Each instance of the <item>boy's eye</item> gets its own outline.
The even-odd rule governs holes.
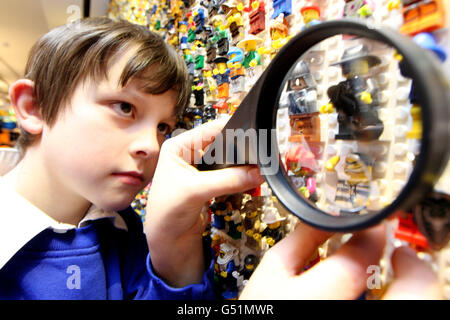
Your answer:
[[[171,132],[171,128],[168,124],[164,123],[159,123],[157,129],[158,129],[158,133],[165,136],[166,135],[170,133]]]
[[[115,111],[120,115],[122,116],[129,117],[133,116],[133,113],[134,109],[132,105],[128,103],[124,102],[117,102],[112,105],[114,111]]]

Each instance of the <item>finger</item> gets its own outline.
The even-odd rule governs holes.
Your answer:
[[[320,230],[307,225],[301,222],[289,235],[278,243],[269,251],[272,256],[272,259],[277,259],[283,266],[287,275],[292,276],[301,272],[304,266],[311,258],[319,246],[325,242],[332,234],[332,233]]]
[[[439,283],[437,278],[429,266],[423,261],[419,259],[415,251],[408,247],[400,247],[395,250],[392,256],[392,263],[395,279],[389,287],[383,299],[442,299]]]
[[[262,184],[264,180],[259,171],[258,167],[246,165],[248,166],[244,166],[232,167],[223,169],[199,172],[199,180],[192,182],[195,183],[195,188],[200,191],[204,201],[219,196],[227,194],[231,194],[239,192],[243,192],[256,187]]]
[[[181,148],[191,150],[197,149],[204,150],[208,145],[214,141],[214,137],[218,135],[222,130],[230,118],[224,118],[215,120],[201,125],[193,129],[184,132],[170,139],[174,144]]]
[[[367,271],[369,265],[377,265],[382,254],[385,242],[384,227],[379,226],[356,234],[333,255],[319,263],[301,275],[297,277],[293,283],[293,288],[298,288],[293,298],[314,299],[354,299],[360,296],[367,287],[367,279],[369,275]]]

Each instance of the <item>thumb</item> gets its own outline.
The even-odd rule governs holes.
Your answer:
[[[200,172],[200,178],[197,184],[197,188],[204,191],[203,196],[207,199],[227,194],[242,192],[257,187],[263,183],[264,179],[259,172],[259,168],[255,166],[246,166],[233,167],[217,170],[206,171]]]
[[[442,299],[439,283],[436,276],[428,265],[423,261],[418,258],[416,252],[412,249],[408,247],[400,247],[395,250],[392,256],[392,264],[395,277],[394,281],[389,287],[383,298],[392,300],[397,299]]]

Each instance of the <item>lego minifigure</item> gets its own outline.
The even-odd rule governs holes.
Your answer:
[[[335,172],[337,175],[337,181],[336,192],[333,201],[339,206],[341,211],[350,213],[354,212],[357,213],[362,209],[367,207],[371,191],[372,173],[374,162],[372,158],[366,154],[360,153],[351,153],[345,156],[345,161],[343,166],[343,170],[337,170],[335,169],[340,160],[340,156],[334,156],[327,161],[326,168],[329,172]]]
[[[303,29],[305,29],[309,27],[320,23],[320,9],[318,6],[314,5],[309,5],[301,8],[301,10],[300,10],[304,24],[302,28]]]
[[[339,132],[335,135],[335,139],[369,141],[378,139],[382,133],[384,128],[383,122],[378,117],[376,108],[378,104],[376,83],[371,79],[366,79],[369,73],[369,69],[381,63],[381,60],[377,57],[368,53],[368,48],[364,45],[358,45],[346,49],[341,60],[330,65],[340,65],[346,80],[328,88],[327,93],[332,105],[336,109],[338,114]],[[322,106],[322,111],[326,106]]]
[[[287,171],[292,173],[291,180],[298,189],[298,192],[311,201],[317,201],[316,188],[316,183],[313,175],[318,172],[318,164],[315,155],[309,149],[306,144],[300,144],[289,149],[285,156],[286,167]]]
[[[374,3],[370,0],[345,0],[344,11],[344,12],[343,16],[349,18],[366,18],[371,17],[375,9]]]
[[[217,118],[219,119],[223,118],[223,117],[228,115],[228,105],[226,101],[223,100],[218,103],[213,105],[213,108],[217,110],[216,112],[217,114]]]
[[[239,275],[238,270],[239,270],[238,249],[229,243],[222,243],[220,246],[220,251],[216,261],[217,262],[219,274],[218,275],[219,280],[219,284],[222,290],[222,297],[226,299],[230,299],[237,296],[237,279]]]
[[[262,231],[261,235],[265,240],[269,247],[271,247],[279,241],[284,237],[284,231],[280,223],[287,218],[279,216],[278,210],[274,207],[269,207],[264,210],[262,222],[267,224],[267,227]]]
[[[199,77],[198,76],[194,78],[192,87],[192,91],[194,95],[195,99],[195,106],[199,106],[199,107],[204,105],[204,89],[203,80]]]
[[[250,6],[244,9],[244,10],[248,12],[249,12],[249,18],[250,28],[248,32],[250,34],[256,35],[257,34],[265,30],[265,14],[266,14],[264,1],[260,0],[250,0],[249,5]]]
[[[288,112],[290,121],[291,133],[290,137],[288,138],[290,142],[299,142],[303,139],[309,142],[320,142],[320,122],[319,113],[317,109],[317,98],[316,83],[307,65],[302,59],[296,63],[293,70],[288,74],[287,89],[287,98],[280,102],[280,107],[284,107],[288,106]]]
[[[248,200],[245,204],[243,210],[244,215],[245,213],[244,224],[245,232],[247,237],[246,241],[246,245],[250,248],[256,250],[259,248],[259,242],[261,238],[260,229],[261,222],[260,219],[261,210],[258,206],[256,202],[252,200]]]
[[[210,208],[213,214],[213,219],[212,227],[217,228],[215,229],[223,230],[226,228],[225,221],[225,215],[227,210],[227,206],[225,202],[226,198],[226,196],[219,196],[221,197],[216,197],[214,203],[210,205]]]
[[[275,19],[272,23],[270,27],[270,34],[272,42],[271,43],[272,48],[271,52],[271,56],[272,58],[278,53],[282,46],[283,46],[290,40],[291,36],[288,35],[288,28],[284,22],[280,19]]]
[[[412,123],[411,130],[405,135],[409,139],[415,139],[419,140],[422,139],[422,125],[421,108],[419,104],[420,98],[417,94],[414,81],[412,81],[409,98],[412,105],[411,108]],[[424,49],[429,50],[443,63],[446,59],[446,54],[442,47],[437,44],[433,36],[429,33],[420,33],[413,37],[413,41]],[[403,76],[410,76],[405,68],[404,63],[400,62],[400,70]]]
[[[292,12],[292,5],[291,0],[273,0],[273,13],[271,17],[272,19],[276,19],[280,14],[283,14],[285,18],[286,17],[289,16]]]
[[[241,276],[243,277],[244,281],[249,279],[258,264],[258,259],[254,254],[250,254],[246,256],[244,260],[244,266],[240,273]]]
[[[218,93],[216,97],[220,99],[229,97],[229,89],[230,77],[229,79],[230,71],[226,65],[228,58],[224,56],[218,56],[212,61],[216,64],[216,68],[213,71],[213,76],[216,81]]]
[[[226,16],[226,24],[224,25],[224,29],[228,28],[233,39],[235,41],[239,40],[239,37],[243,35],[243,19],[242,15],[243,5],[240,1],[239,3],[235,0],[229,0],[222,4],[222,9]]]
[[[316,83],[311,73],[307,64],[301,59],[295,66],[293,70],[289,73],[287,87],[289,106],[289,115],[292,115],[318,112],[317,105],[317,98]]]
[[[231,90],[230,88],[231,93],[236,93],[245,91],[245,80],[244,67],[242,66],[242,62],[244,58],[243,52],[240,48],[232,47],[227,53],[229,60],[227,64],[230,70],[231,86]]]
[[[246,86],[252,86],[257,80],[262,73],[261,58],[260,54],[257,51],[257,45],[263,42],[260,38],[252,35],[249,35],[246,37],[237,44],[237,48],[238,47],[245,50],[245,55],[242,64],[245,68],[246,76]]]
[[[214,78],[213,77],[212,71],[210,67],[205,67],[203,70],[204,88],[207,102],[216,102],[217,100],[217,84]]]
[[[242,232],[244,228],[241,217],[240,212],[242,205],[243,194],[239,193],[228,196],[225,202],[227,206],[227,215],[225,216],[225,220],[228,224],[228,229],[227,233],[231,238],[236,240],[242,238]]]
[[[209,104],[204,107],[203,114],[202,122],[205,123],[216,119],[216,109],[213,108],[212,105]]]

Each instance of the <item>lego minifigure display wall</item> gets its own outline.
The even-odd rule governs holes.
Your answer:
[[[277,139],[286,171],[301,194],[322,209],[347,211],[380,208],[392,202],[409,177],[421,135],[420,108],[411,95],[411,81],[398,66],[401,59],[390,48],[378,43],[344,36],[336,36],[320,43],[299,60],[289,73],[280,99],[277,120]],[[350,17],[388,26],[408,36],[435,55],[445,69],[449,70],[450,37],[449,32],[450,9],[444,0],[232,0],[195,1],[111,0],[109,18],[123,19],[146,26],[159,34],[178,51],[185,61],[191,77],[192,94],[190,104],[178,122],[178,127],[189,129],[214,119],[233,114],[243,99],[276,54],[292,37],[306,28],[325,21]],[[211,198],[209,209],[211,221],[204,235],[205,243],[212,248],[216,257],[216,283],[222,299],[235,299],[266,251],[292,231],[299,221],[279,204],[267,184],[244,193]],[[406,242],[438,271],[446,295],[450,299],[450,284],[445,274],[450,270],[449,247],[438,252],[430,249],[426,238],[418,231],[410,214],[406,213],[403,217],[389,222],[388,247],[381,263],[384,285],[388,283],[390,275],[389,256],[395,246]],[[311,258],[305,270],[335,251],[349,237],[339,234],[326,242]],[[359,96],[363,107],[359,115],[366,120],[349,127],[348,106],[344,102],[346,95]],[[133,205],[145,220],[146,189],[138,195]],[[366,296],[377,298],[378,291],[372,290]],[[346,90],[350,83],[360,91]],[[367,141],[375,142],[367,146]]]

